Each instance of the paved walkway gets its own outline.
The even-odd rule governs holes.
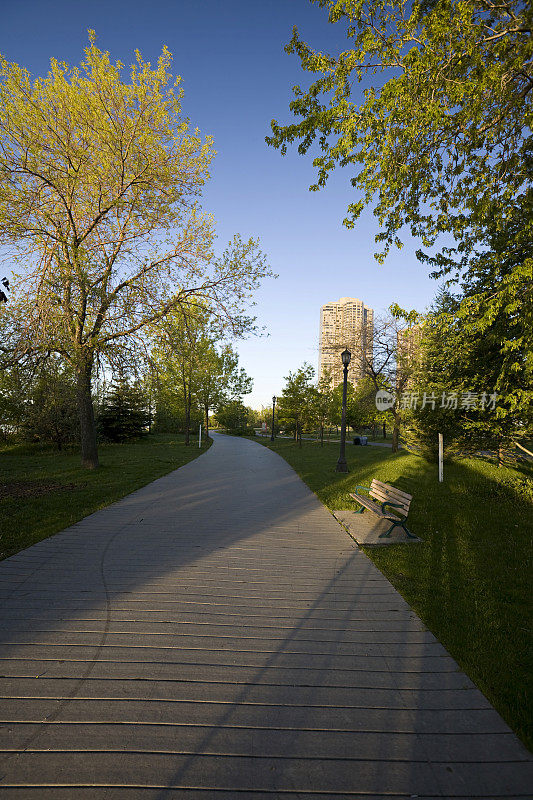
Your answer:
[[[280,457],[255,442],[218,436],[212,448],[194,462],[0,564],[0,598],[3,607],[0,658],[0,798],[41,800],[147,800],[165,798],[208,800],[293,798],[323,800],[345,798],[531,798],[531,759],[506,725],[391,586]]]

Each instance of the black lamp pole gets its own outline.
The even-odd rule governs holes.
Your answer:
[[[275,421],[275,414],[276,396],[273,396],[272,401],[273,405],[272,410],[272,424],[271,437],[271,441],[275,441],[275,427],[274,429]]]
[[[343,366],[343,371],[344,375],[343,380],[343,395],[342,406],[341,429],[340,452],[338,461],[336,467],[336,471],[346,473],[348,472],[348,468],[345,456],[346,424],[347,385],[348,366],[351,359],[351,352],[346,348],[341,355]]]

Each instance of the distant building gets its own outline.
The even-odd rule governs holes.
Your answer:
[[[347,348],[351,351],[352,356],[348,371],[348,379],[355,387],[365,374],[365,361],[372,361],[373,310],[365,305],[362,301],[354,298],[343,297],[337,302],[330,302],[321,307],[319,351],[319,378],[330,373],[332,388],[343,381],[343,370],[341,358],[342,351]]]
[[[413,372],[419,363],[421,355],[421,344],[423,328],[423,323],[418,323],[404,330],[398,331],[397,338],[397,384],[399,384],[400,372],[402,376]],[[410,380],[408,378],[405,387],[409,384]]]

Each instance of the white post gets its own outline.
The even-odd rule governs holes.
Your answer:
[[[438,435],[438,446],[439,450],[438,454],[439,472],[439,482],[443,482],[443,436],[440,432]]]
[[[199,430],[199,448],[201,448],[202,432],[202,426],[200,423]]]

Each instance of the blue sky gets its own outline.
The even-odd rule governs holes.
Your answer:
[[[438,289],[414,254],[418,245],[406,236],[404,249],[392,252],[382,267],[374,260],[376,219],[366,210],[354,231],[341,226],[346,207],[354,198],[349,171],[337,171],[322,192],[307,191],[315,176],[310,157],[299,156],[294,146],[285,157],[265,144],[272,117],[283,123],[293,120],[288,108],[294,83],[307,84],[297,58],[283,52],[296,23],[303,37],[318,49],[336,51],[344,42],[341,27],[328,25],[325,11],[305,0],[113,0],[85,2],[78,0],[1,0],[0,54],[26,67],[35,76],[47,73],[51,56],[72,63],[80,62],[89,27],[96,30],[98,46],[128,65],[134,61],[133,49],[138,48],[145,59],[155,62],[165,43],[174,55],[174,71],[183,77],[184,111],[203,134],[213,135],[216,152],[211,181],[204,192],[203,207],[215,215],[221,248],[234,233],[258,238],[278,279],[266,282],[258,294],[254,312],[270,336],[237,343],[242,365],[254,379],[254,391],[244,401],[254,407],[269,405],[272,395],[281,393],[283,377],[306,361],[317,367],[320,305],[343,296],[358,297],[378,313],[397,301],[402,307],[425,309]]]

